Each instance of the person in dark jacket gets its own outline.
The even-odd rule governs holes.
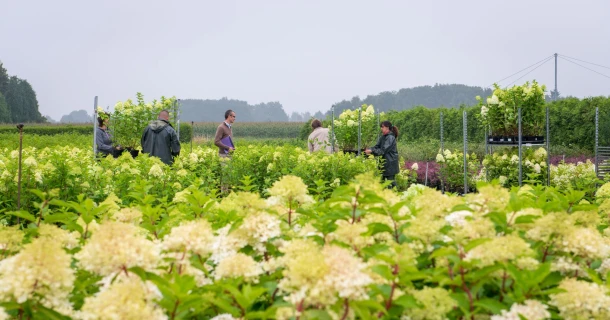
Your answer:
[[[385,180],[391,181],[390,187],[396,187],[395,175],[399,173],[399,157],[397,149],[397,138],[399,133],[397,127],[392,125],[390,121],[383,121],[380,126],[382,134],[376,145],[369,149],[365,149],[365,153],[383,157],[384,161],[382,175]]]
[[[113,148],[112,137],[108,132],[109,116],[107,113],[100,113],[97,118],[98,126],[96,132],[96,141],[97,148],[96,155],[103,157],[110,155],[114,155],[115,150],[120,150],[119,146]]]
[[[157,120],[151,121],[145,130],[141,138],[142,152],[150,154],[150,156],[155,156],[160,158],[163,163],[170,165],[173,163],[173,157],[178,156],[180,152],[180,144],[176,132],[169,122],[169,113],[166,109],[160,112]]]

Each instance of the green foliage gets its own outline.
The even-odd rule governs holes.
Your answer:
[[[39,135],[44,135],[49,136],[61,134],[73,134],[90,135],[92,140],[93,134],[93,124],[31,124],[27,123],[23,129],[24,135],[32,134]],[[5,133],[13,133],[18,132],[15,125],[0,125],[0,134]]]
[[[11,121],[11,116],[9,107],[3,94],[0,91],[0,123],[10,123]]]
[[[169,121],[176,129],[176,117],[178,112],[178,108],[175,97],[167,98],[163,96],[158,100],[154,100],[150,103],[146,103],[142,94],[138,92],[136,104],[130,99],[123,102],[118,102],[115,106],[114,112],[111,114],[111,118],[109,126],[113,136],[113,143],[128,148],[136,148],[141,147],[141,138],[144,131],[150,122],[157,119],[161,110],[167,110],[170,114]]]
[[[295,122],[237,122],[232,126],[233,136],[236,141],[243,138],[274,139],[278,139],[299,138],[303,123]],[[202,137],[209,140],[213,140],[218,126],[222,122],[220,121],[215,123],[207,122],[194,123],[193,132],[193,137]]]
[[[595,127],[595,108],[599,106],[600,114],[600,122],[599,126],[600,132],[600,145],[610,145],[610,97],[596,97],[584,99],[569,98],[551,102],[546,104],[550,109],[550,126],[551,148],[558,148],[562,147],[567,151],[576,148],[590,152],[594,151]],[[463,138],[463,121],[462,112],[466,110],[468,119],[468,139],[470,143],[484,142],[485,128],[479,117],[481,110],[479,106],[452,108],[437,108],[433,109],[420,106],[412,109],[400,111],[390,111],[387,116],[388,120],[399,127],[401,131],[400,141],[427,141],[431,139],[440,139],[440,112],[443,111],[444,123],[444,138],[446,142],[461,142]]]
[[[191,124],[183,122],[181,122],[180,125],[180,135],[179,139],[181,143],[190,143],[193,137],[193,128]]]

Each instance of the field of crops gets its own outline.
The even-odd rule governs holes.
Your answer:
[[[377,159],[346,154],[309,154],[302,139],[247,139],[235,132],[238,147],[230,160],[219,157],[210,140],[200,135],[191,151],[187,143],[172,167],[148,156],[93,159],[90,134],[67,133],[50,136],[25,134],[20,192],[16,133],[0,133],[0,276],[0,319],[418,319],[610,319],[610,185],[598,179],[585,154],[571,164],[554,159],[547,177],[545,149],[527,149],[523,155],[525,187],[516,187],[517,164],[514,149],[498,149],[494,155],[485,155],[480,145],[471,146],[475,154],[467,154],[470,192],[462,196],[464,156],[458,144],[445,144],[446,151],[440,154],[435,141],[399,145],[406,162],[398,178],[399,190],[390,190],[381,184]],[[444,182],[443,187],[457,194],[442,194],[438,183],[429,188],[417,183],[424,175],[425,160]],[[568,152],[568,159],[580,151],[555,149],[555,153]]]

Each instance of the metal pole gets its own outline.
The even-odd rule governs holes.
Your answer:
[[[558,54],[556,53],[554,54],[555,60],[555,91],[553,95],[553,100],[555,100],[556,101],[558,97],[557,82],[557,60]]]
[[[20,136],[19,141],[19,145],[18,166],[18,180],[17,201],[17,209],[19,212],[21,205],[21,191],[22,169],[22,148],[23,134],[23,130],[24,124],[19,124],[16,126],[19,131]],[[17,217],[17,223],[19,226],[20,222],[20,218],[18,217]]]
[[[519,186],[522,186],[522,126],[521,109],[519,106],[518,111],[518,143],[519,163],[518,169],[519,179]]]
[[[177,133],[178,141],[180,138],[180,116],[179,109],[180,111],[179,104],[180,99],[177,100],[179,101],[174,101],[174,110],[176,115],[176,119]]]
[[[377,128],[380,128],[380,113],[378,110],[378,119]],[[379,139],[380,133],[379,129],[378,131],[377,129],[378,134],[377,132],[377,139]]]
[[[441,153],[445,152],[444,151],[444,147],[443,124],[443,112],[440,112],[440,137],[441,149]]]
[[[358,148],[357,155],[359,156],[361,153],[361,128],[362,124],[361,119],[361,112],[362,108],[360,107],[359,106],[358,119],[359,124],[358,127]]]
[[[334,124],[334,110],[335,106],[333,104],[331,107],[331,149],[332,153],[335,153],[335,141]]]
[[[428,172],[429,164],[430,163],[426,162],[426,166],[425,179],[425,186],[427,186],[428,180]]]
[[[595,116],[595,169],[596,177],[599,177],[599,161],[598,156],[599,151],[598,151],[599,131],[599,107],[596,107]]]
[[[547,186],[550,186],[551,177],[550,174],[550,110],[548,106],[546,108],[546,137],[547,157]],[[565,163],[565,159],[564,157],[564,161]]]
[[[192,154],[193,144],[194,128],[194,121],[191,121],[191,152]]]
[[[95,160],[97,148],[96,142],[97,122],[97,110],[98,100],[98,96],[95,96],[94,100],[93,117],[93,159]]]
[[[467,112],[463,110],[463,134],[464,152],[463,156],[464,160],[464,194],[468,194],[468,183],[467,162],[468,153],[467,138]]]
[[[444,149],[443,122],[443,113],[441,110],[440,115],[440,139],[441,147],[440,151],[443,157],[444,157]],[[441,191],[444,195],[444,180],[441,171],[439,170],[441,186]]]

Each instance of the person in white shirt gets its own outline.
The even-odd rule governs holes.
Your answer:
[[[330,133],[328,128],[323,128],[320,120],[314,119],[311,124],[313,131],[308,138],[308,148],[310,152],[323,151],[328,153],[332,153],[332,146],[330,140]]]

